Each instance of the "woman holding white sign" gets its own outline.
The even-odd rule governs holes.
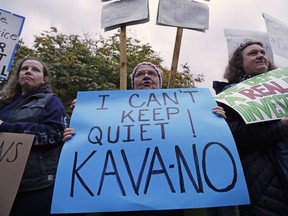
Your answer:
[[[287,189],[288,181],[288,137],[288,118],[284,118],[280,120],[261,122],[250,124],[246,124],[239,114],[234,110],[226,105],[222,104],[224,108],[227,116],[226,120],[229,125],[234,137],[238,149],[244,172],[249,192],[251,205],[239,206],[241,216],[259,215],[263,216],[278,215],[287,215],[288,211],[288,193]],[[230,59],[227,67],[224,76],[228,81],[228,83],[220,82],[214,82],[213,86],[217,94],[241,82],[250,78],[267,72],[277,68],[269,61],[262,43],[253,41],[248,41],[237,48]]]

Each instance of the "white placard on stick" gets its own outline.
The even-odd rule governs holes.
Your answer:
[[[265,20],[266,26],[270,41],[274,54],[276,54],[286,58],[288,58],[288,26],[285,24],[268,15],[268,14],[263,13],[263,16]]]
[[[157,23],[155,24],[169,26],[180,27],[199,31],[203,32],[209,28],[209,9],[207,5],[199,2],[184,0],[159,0],[157,19]]]
[[[10,69],[18,43],[19,37],[21,33],[25,18],[21,16],[13,14],[13,13],[0,9],[0,79],[3,80],[7,80]]]
[[[102,10],[101,23],[101,27],[106,31],[114,29],[119,27],[123,25],[131,25],[143,23],[148,22],[150,18],[149,15],[149,4],[148,0],[119,0],[121,1],[117,1],[109,3],[103,5]]]
[[[228,55],[229,59],[230,59],[234,52],[236,48],[237,48],[243,43],[245,43],[249,41],[259,41],[263,43],[264,48],[266,52],[266,54],[271,62],[274,62],[273,58],[273,54],[270,42],[269,41],[268,34],[264,32],[254,31],[241,30],[231,29],[224,29],[224,33],[226,38],[228,51]]]

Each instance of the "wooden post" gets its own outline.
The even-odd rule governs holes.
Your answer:
[[[127,48],[126,41],[126,26],[121,26],[120,39],[120,90],[127,90],[127,66],[126,61],[127,63],[126,50],[126,46]]]
[[[171,70],[169,80],[168,88],[173,88],[175,87],[175,83],[177,70],[178,63],[180,51],[182,38],[183,30],[183,28],[179,27],[178,26],[177,31],[176,38],[174,47],[174,51],[172,61]]]

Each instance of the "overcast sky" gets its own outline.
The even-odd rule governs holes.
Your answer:
[[[288,21],[287,0],[217,0],[203,1],[199,0],[199,2],[207,4],[209,8],[209,29],[205,33],[186,29],[184,29],[179,60],[179,64],[188,63],[192,71],[199,74],[203,73],[206,81],[197,87],[209,87],[211,91],[214,95],[214,92],[211,87],[213,80],[223,80],[223,73],[228,61],[228,55],[227,46],[224,34],[224,28],[243,30],[266,32],[265,22],[262,16],[263,12],[288,25]],[[108,36],[116,32],[116,30],[105,32],[101,27],[101,12],[103,3],[99,0],[0,0],[0,8],[25,17],[25,21],[21,37],[28,46],[32,44],[35,35],[39,35],[44,30],[48,30],[52,27],[56,27],[61,32],[68,35],[73,34],[83,35],[88,32],[92,34],[100,33],[104,36]],[[143,42],[148,43],[164,58],[164,66],[170,70],[177,28],[156,25],[156,17],[158,4],[158,0],[149,0],[150,12],[150,22],[127,27],[127,32],[130,31],[128,35],[139,39]],[[288,66],[288,60],[274,54],[274,61],[278,67]]]

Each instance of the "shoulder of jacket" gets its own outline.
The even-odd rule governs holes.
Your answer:
[[[42,92],[34,94],[28,97],[31,99],[28,101],[34,101],[36,98],[37,102],[37,103],[41,103],[45,105],[46,106],[50,100],[55,94],[51,92]]]
[[[39,99],[41,101],[45,103],[46,105],[55,94],[50,92],[49,93],[45,93],[43,97]]]

